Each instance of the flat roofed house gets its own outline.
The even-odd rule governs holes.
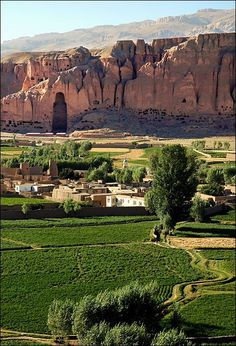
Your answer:
[[[144,197],[134,196],[123,195],[119,194],[120,195],[116,195],[116,204],[117,206],[130,207],[143,207],[145,206],[144,201]]]

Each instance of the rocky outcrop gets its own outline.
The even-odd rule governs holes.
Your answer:
[[[29,59],[27,65],[15,65],[13,69],[3,64],[3,80],[10,90],[18,87],[18,92],[8,95],[1,100],[3,127],[10,126],[17,126],[26,123],[36,125],[43,130],[51,131],[55,110],[61,108],[55,103],[57,93],[63,94],[64,106],[66,113],[68,129],[74,128],[83,121],[83,116],[89,111],[98,111],[112,109],[118,112],[122,110],[133,111],[134,121],[136,114],[144,114],[193,115],[198,116],[205,115],[213,117],[226,114],[233,114],[233,105],[235,98],[235,81],[234,77],[235,67],[235,34],[206,34],[188,38],[184,37],[154,40],[150,45],[139,39],[135,45],[133,41],[118,41],[112,49],[108,57],[92,56],[89,50],[83,47],[70,49],[63,52],[54,52],[45,54],[36,58]],[[12,73],[17,81],[11,83]]]
[[[3,97],[9,94],[14,93],[22,89],[23,82],[26,76],[26,64],[16,64],[10,61],[6,63],[1,63],[1,97]]]

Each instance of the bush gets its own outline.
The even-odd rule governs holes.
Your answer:
[[[104,345],[104,341],[107,333],[108,333],[110,329],[108,324],[104,322],[100,322],[102,323],[96,324],[89,330],[88,331],[84,337],[80,339],[83,345],[90,346]]]
[[[22,204],[21,209],[23,214],[26,215],[27,215],[31,208],[32,207],[28,204]]]
[[[153,340],[151,344],[151,346],[190,346],[193,344],[189,341],[188,341],[184,333],[175,329],[170,329],[172,330],[164,331],[160,332]]]
[[[223,195],[224,189],[224,187],[218,184],[213,184],[209,185],[210,184],[206,185],[201,188],[201,192],[205,194],[216,196],[220,196]]]
[[[134,323],[130,325],[124,324],[119,324],[109,330],[106,334],[105,339],[103,345],[106,346],[121,346],[119,345],[126,346],[145,346],[149,345],[149,340],[148,335],[144,326],[143,325],[139,325],[136,323]]]
[[[200,198],[201,197],[195,196],[197,197],[194,197],[190,211],[190,216],[197,222],[203,222],[205,214],[205,209],[208,205],[209,207],[209,203],[208,203]]]
[[[59,176],[60,178],[65,179],[73,179],[74,177],[74,170],[70,168],[64,168],[60,171]]]
[[[193,148],[198,149],[196,150],[201,150],[205,149],[206,145],[206,141],[202,140],[195,140],[197,141],[193,141],[192,144]]]
[[[68,199],[66,200],[59,206],[63,208],[65,213],[68,214],[72,212],[78,212],[81,208],[81,206],[80,202],[73,201],[72,199]]]
[[[96,324],[98,324],[104,321],[112,327],[120,323],[126,323],[131,324],[135,322],[146,325],[145,326],[149,331],[157,325],[156,319],[159,307],[162,301],[157,301],[154,297],[158,286],[154,283],[144,286],[139,285],[137,282],[113,291],[106,291],[99,293],[96,297],[86,296],[82,299],[76,307],[74,314],[73,332],[80,338],[84,338],[89,330]]]
[[[50,306],[49,308],[48,317],[48,322],[47,320],[48,327],[51,333],[54,337],[65,337],[71,334],[72,332],[72,318],[74,306],[74,303],[70,300],[68,299],[64,301],[60,300],[54,300]]]
[[[207,176],[207,183],[211,185],[212,184],[218,184],[223,185],[224,183],[224,178],[223,171],[220,169],[212,169],[208,171]]]
[[[227,166],[223,169],[223,173],[224,179],[226,184],[230,184],[232,180],[232,179],[236,174],[236,166]]]

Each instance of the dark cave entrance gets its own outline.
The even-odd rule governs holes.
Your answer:
[[[53,113],[52,130],[54,133],[59,132],[67,132],[67,103],[66,105],[64,94],[60,92],[59,91],[56,95],[55,101],[53,105]]]

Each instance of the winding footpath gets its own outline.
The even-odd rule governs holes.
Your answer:
[[[197,298],[203,295],[209,295],[213,293],[209,292],[204,292],[200,291],[205,287],[208,287],[216,285],[229,283],[235,281],[235,276],[224,270],[223,269],[215,268],[210,261],[203,257],[200,250],[185,250],[192,258],[191,262],[191,266],[197,269],[206,274],[210,274],[215,278],[197,280],[197,281],[184,282],[177,284],[173,287],[172,296],[162,304],[167,308],[164,309],[163,314],[164,315],[168,314],[172,309],[174,303],[184,305]],[[166,244],[157,244],[163,247],[177,248],[177,247],[164,243]],[[215,291],[215,295],[216,294],[223,291]],[[227,294],[227,291],[222,292]]]

